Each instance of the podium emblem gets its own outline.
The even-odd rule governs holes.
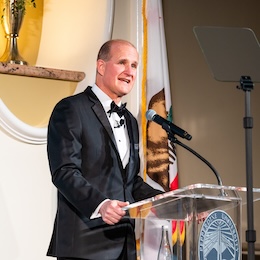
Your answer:
[[[229,215],[226,212],[219,210],[210,213],[205,220],[202,225],[199,236],[198,250],[198,254],[199,260],[223,259],[230,260],[240,260],[240,243],[238,234],[237,229],[233,221]]]

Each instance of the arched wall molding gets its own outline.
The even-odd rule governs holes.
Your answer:
[[[24,142],[32,144],[45,144],[47,139],[47,128],[39,128],[31,126],[23,122],[16,117],[8,108],[0,98],[0,126],[7,132],[16,139],[17,139]]]
[[[25,123],[16,117],[8,108],[0,97],[0,127],[6,131],[9,135],[20,141],[30,144],[34,144],[39,145],[46,144],[47,138],[47,127],[40,128],[29,125]],[[104,15],[100,14],[96,15],[96,12],[92,12],[92,8],[86,8],[86,10],[90,10],[90,16],[93,15],[98,19],[97,23],[101,21],[100,17],[104,17],[102,25],[101,35],[99,37],[97,45],[100,46],[101,43],[111,38],[112,34],[114,11],[114,0],[109,0],[105,2],[101,1],[99,4],[97,0],[92,0],[92,2],[89,1],[90,5],[94,4],[98,6],[102,4],[106,5],[104,9]],[[47,36],[50,23],[50,19],[53,19],[53,14],[47,16],[47,18],[43,17],[43,30],[41,38],[44,42],[46,38],[48,43],[49,37]],[[41,41],[40,48],[37,63],[44,67],[44,62],[49,63],[41,58],[47,56],[44,54],[46,51],[46,43]],[[75,93],[81,92],[84,89],[83,84],[86,84],[86,80],[83,80],[78,86],[75,91]],[[53,0],[48,3],[48,7],[53,6],[54,11],[61,7]],[[67,5],[69,9],[71,5],[71,1],[67,0],[64,0],[63,6]],[[88,68],[89,67],[81,61],[82,70],[88,75],[88,73],[82,69]],[[96,27],[92,27],[96,31],[100,31]],[[94,75],[94,69],[89,73]],[[93,41],[93,35],[91,35],[91,41]],[[90,40],[87,36],[85,40]],[[92,20],[91,24],[96,22]],[[53,65],[56,67],[57,63]],[[68,68],[73,70],[75,68]],[[87,14],[86,17],[90,17]],[[81,41],[78,39],[79,43]],[[70,60],[70,57],[67,58]],[[49,19],[49,21],[45,20]],[[50,65],[46,65],[49,67]],[[79,68],[75,69],[78,70]]]

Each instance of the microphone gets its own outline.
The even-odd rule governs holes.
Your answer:
[[[116,126],[113,127],[115,128],[119,128],[124,125],[124,119],[120,119],[120,121],[116,121]]]
[[[193,137],[184,130],[175,125],[171,122],[158,115],[154,110],[150,109],[146,112],[146,116],[147,120],[152,121],[162,126],[162,128],[169,132],[173,134],[175,134],[185,139],[189,140],[193,139],[191,138]]]
[[[179,136],[188,140],[191,140],[192,136],[190,135],[184,130],[175,125],[174,124],[158,115],[154,110],[151,109],[146,112],[146,116],[147,120],[156,122],[157,124],[161,125],[163,129],[174,135],[175,133]],[[181,146],[190,152],[198,158],[203,162],[212,170],[215,175],[217,179],[218,183],[219,186],[223,186],[223,183],[221,178],[219,174],[213,166],[203,157],[191,148],[181,142],[177,139],[172,136],[173,135],[168,135],[169,140],[172,142],[177,144]],[[226,196],[226,195],[225,191],[221,188],[221,194],[222,196]]]

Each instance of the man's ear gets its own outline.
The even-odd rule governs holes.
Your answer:
[[[99,73],[102,77],[104,74],[106,64],[104,60],[100,59],[98,59],[97,62],[97,69],[98,75]]]

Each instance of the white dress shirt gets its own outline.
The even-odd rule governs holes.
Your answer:
[[[117,146],[124,169],[129,160],[130,152],[129,147],[130,145],[129,138],[126,125],[126,121],[123,115],[120,119],[118,114],[114,112],[110,114],[106,113],[107,116],[114,134],[114,136],[116,140]],[[108,96],[95,84],[92,88],[92,90],[96,96],[97,96],[101,103],[105,111],[108,112],[110,109],[111,103],[113,100]],[[107,201],[109,199],[107,199],[102,202],[99,205],[96,209],[91,216],[91,219],[96,218],[101,216],[98,212],[103,203]],[[120,126],[120,120],[124,120],[124,124]],[[121,105],[121,101],[118,105],[119,106]]]

